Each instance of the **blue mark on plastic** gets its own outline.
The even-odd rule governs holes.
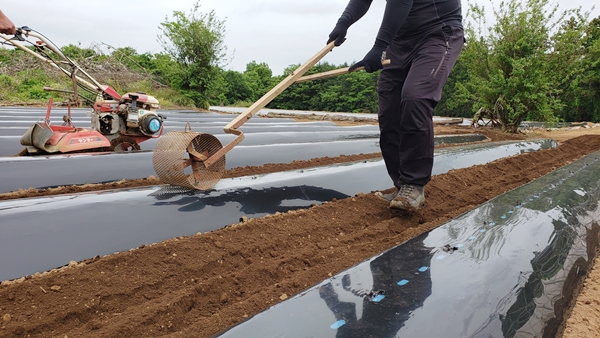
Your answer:
[[[458,248],[462,248],[464,246],[461,242],[460,244],[457,244],[456,247]]]
[[[495,222],[491,222],[490,221],[489,226],[493,226],[492,227],[496,225],[496,223]]]
[[[482,233],[486,232],[486,229],[482,229],[480,230],[478,231]]]
[[[405,279],[402,280],[396,283],[400,286],[403,286],[407,284],[408,284],[409,281]]]
[[[502,219],[506,219],[507,216],[506,215],[502,215],[501,217]]]
[[[380,295],[382,294],[378,295],[372,298],[371,301],[375,302],[379,302],[385,298],[385,295]]]
[[[436,257],[438,260],[441,260],[445,258],[447,256],[443,255],[440,255]]]
[[[518,209],[522,208],[521,207],[520,205],[515,207]]]
[[[418,271],[423,272],[427,271],[428,269],[428,267],[426,266],[421,267]]]
[[[346,321],[344,320],[339,320],[337,321],[329,327],[332,329],[337,329],[341,327],[346,324]]]
[[[474,236],[471,236],[467,239],[472,240],[473,240],[477,237]]]
[[[515,211],[511,210],[507,212],[510,214],[513,214],[514,212]]]

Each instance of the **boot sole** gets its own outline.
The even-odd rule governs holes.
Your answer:
[[[406,199],[401,199],[403,200],[392,200],[389,207],[393,209],[403,210],[406,211],[415,210],[419,210],[423,208],[425,203],[424,201],[422,202],[417,206],[416,207],[411,205]]]

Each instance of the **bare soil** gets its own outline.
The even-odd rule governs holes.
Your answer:
[[[367,192],[342,200],[335,200],[306,209],[254,219],[211,232],[188,237],[176,238],[103,257],[94,257],[82,262],[74,262],[62,268],[0,283],[0,337],[139,337],[143,336],[208,337],[374,255],[417,235],[430,230],[502,193],[509,191],[593,152],[600,150],[600,128],[580,129],[557,133],[542,131],[526,134],[510,135],[483,128],[474,129],[449,126],[435,128],[438,134],[482,132],[492,139],[543,137],[558,135],[559,148],[520,155],[435,176],[426,188],[426,207],[418,212],[408,213],[389,209],[388,204]],[[590,337],[590,322],[600,323],[600,308],[597,285],[588,280],[581,294],[568,322],[564,337]],[[321,159],[257,167],[237,168],[227,173],[228,177],[299,168],[355,159],[355,157]],[[30,191],[10,198],[34,196],[41,192]],[[77,192],[76,187],[63,187],[64,191],[54,191],[50,193]],[[140,180],[139,185],[157,184],[152,178]],[[107,189],[113,185],[88,187],[92,189]],[[598,269],[593,269],[591,275],[598,280]],[[115,183],[116,188],[128,182]]]

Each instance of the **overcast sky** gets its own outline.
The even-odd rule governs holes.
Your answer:
[[[329,34],[349,0],[201,0],[200,12],[207,13],[214,10],[217,17],[226,23],[225,45],[233,59],[225,68],[243,72],[246,64],[252,61],[266,62],[277,76],[289,65],[303,63],[319,51],[325,44]],[[40,0],[26,1],[4,0],[0,8],[17,26],[28,26],[43,34],[60,46],[80,43],[82,48],[101,42],[117,47],[133,47],[140,53],[149,52],[153,53],[163,51],[157,40],[160,23],[172,18],[173,11],[189,12],[197,0],[104,0],[100,1],[80,0]],[[335,64],[360,60],[373,44],[381,19],[385,4],[385,0],[374,0],[370,10],[361,20],[350,28],[346,42],[327,55],[323,60]],[[557,0],[561,9],[581,7],[590,12],[593,6],[599,7],[598,0]],[[592,18],[600,15],[600,8],[592,10]],[[492,3],[488,0],[474,0],[487,6]],[[467,6],[466,0],[463,0],[463,12]]]

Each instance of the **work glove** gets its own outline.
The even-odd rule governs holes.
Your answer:
[[[329,35],[329,40],[328,38],[327,43],[328,45],[331,41],[335,41],[334,45],[336,46],[336,47],[341,45],[345,40],[345,39],[349,26],[347,23],[339,21]]]
[[[387,46],[383,44],[376,42],[372,49],[370,50],[362,60],[353,65],[349,68],[349,72],[353,71],[360,67],[364,67],[366,72],[370,73],[374,72],[383,68],[382,62],[383,58],[383,54],[385,51]]]

